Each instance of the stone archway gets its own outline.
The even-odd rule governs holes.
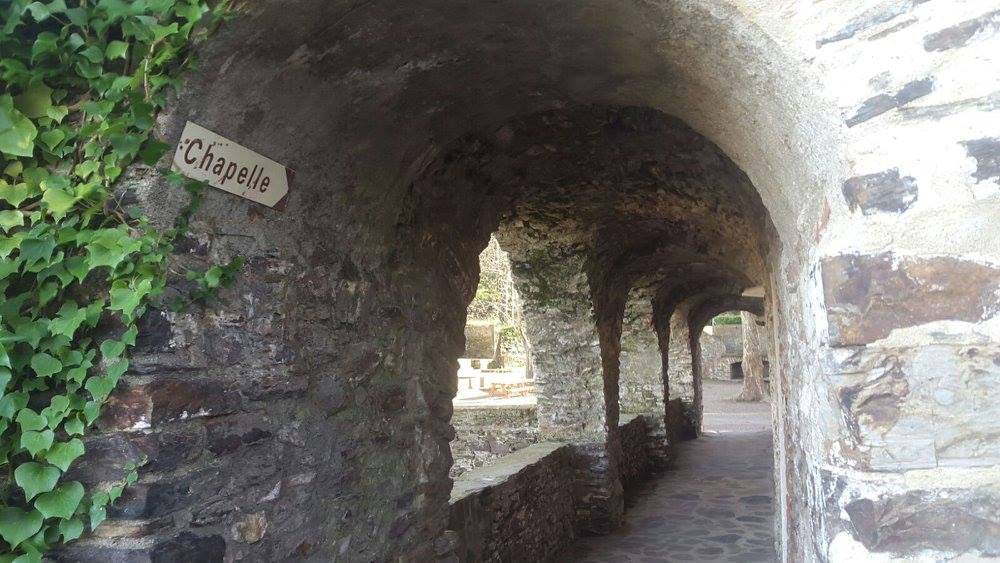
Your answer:
[[[150,315],[131,375],[92,446],[86,477],[99,481],[106,462],[148,456],[141,480],[116,516],[130,542],[98,539],[77,549],[98,559],[139,552],[169,559],[206,549],[234,558],[430,559],[446,552],[451,373],[460,350],[464,308],[475,285],[474,256],[501,221],[468,221],[435,231],[428,218],[454,215],[447,193],[425,208],[418,183],[446,164],[456,143],[477,159],[476,137],[502,143],[504,125],[518,119],[590,107],[631,108],[675,119],[716,148],[744,179],[773,224],[752,247],[769,294],[768,316],[775,319],[777,474],[784,558],[808,561],[927,551],[944,554],[989,552],[997,523],[978,508],[997,505],[992,483],[997,417],[981,418],[978,406],[996,404],[996,289],[1000,244],[976,226],[998,223],[994,136],[1000,121],[972,76],[991,73],[998,50],[989,34],[948,33],[986,20],[980,6],[913,2],[882,9],[873,0],[842,6],[763,7],[754,2],[551,2],[534,6],[503,2],[472,6],[432,0],[406,6],[379,1],[350,6],[316,0],[248,5],[202,52],[203,65],[159,124],[163,139],[173,143],[190,119],[295,169],[297,183],[283,214],[212,192],[197,224],[204,237],[177,250],[194,265],[205,255],[248,254],[248,270],[217,311]],[[605,330],[576,335],[591,342],[582,396],[616,392],[614,343],[631,281],[655,287],[662,279],[649,268],[625,285],[604,274],[620,264],[605,252],[597,261],[566,251],[553,264],[584,273],[584,280],[553,270],[566,294],[592,296],[555,310],[587,316],[595,300]],[[128,179],[151,214],[168,220],[183,196],[137,168]],[[587,404],[603,449],[617,410]],[[462,203],[465,208],[493,206],[504,193],[485,191]],[[701,276],[689,296],[726,289]],[[922,535],[898,528],[900,519],[919,523]],[[640,251],[664,264],[670,252]],[[942,523],[967,523],[961,534]],[[952,61],[967,72],[942,71]]]

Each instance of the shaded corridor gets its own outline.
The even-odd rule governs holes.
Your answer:
[[[559,561],[613,562],[709,561],[758,562],[775,561],[773,518],[773,456],[768,405],[738,403],[730,400],[739,390],[739,384],[705,381],[705,435],[697,440],[680,443],[673,469],[637,486],[629,496],[625,526],[607,536],[584,538],[560,557]]]

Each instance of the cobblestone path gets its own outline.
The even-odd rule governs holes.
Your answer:
[[[740,389],[735,385],[715,384],[716,389],[705,389],[705,436],[680,444],[675,467],[630,491],[625,526],[608,536],[583,538],[558,561],[589,562],[660,562],[683,561],[714,562],[772,562],[777,560],[774,548],[773,513],[772,448],[770,431],[759,430],[768,425],[766,405],[748,405],[727,401]]]

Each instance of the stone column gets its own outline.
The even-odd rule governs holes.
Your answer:
[[[663,363],[660,351],[657,333],[654,326],[651,301],[644,295],[631,295],[626,305],[622,329],[619,386],[619,404],[623,421],[635,415],[644,416],[650,429],[648,449],[650,460],[654,468],[665,467],[668,457],[669,441],[665,432],[665,391],[663,373]]]
[[[599,330],[583,255],[542,241],[532,241],[530,248],[524,240],[511,241],[500,239],[511,256],[515,283],[524,303],[524,312],[528,335],[533,347],[533,362],[538,400],[538,421],[542,440],[572,442],[578,455],[577,476],[580,492],[577,527],[589,533],[608,533],[621,523],[625,509],[617,464],[617,377],[612,383],[605,380],[605,364],[612,360],[617,366],[617,350],[610,349],[614,358],[602,358],[602,339],[607,346],[617,335]],[[608,393],[613,394],[614,409],[609,409]]]
[[[700,389],[696,384],[694,376],[695,353],[692,348],[692,338],[689,326],[690,306],[682,302],[674,310],[670,318],[668,363],[667,376],[670,397],[681,401],[683,416],[681,427],[677,429],[679,439],[694,439],[700,434]]]

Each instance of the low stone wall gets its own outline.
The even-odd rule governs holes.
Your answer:
[[[451,497],[449,528],[456,536],[456,555],[460,561],[548,561],[576,537],[574,526],[576,496],[572,477],[575,473],[573,448],[563,443],[545,442],[532,445],[497,460],[487,466],[469,471],[455,481]]]
[[[634,415],[619,425],[619,432],[622,452],[619,465],[623,486],[628,486],[648,476],[652,469],[652,462],[650,454],[650,426],[646,418],[641,415]]]
[[[537,420],[537,409],[535,405],[500,406],[456,407],[452,419],[456,434],[451,443],[452,456],[454,460],[450,475],[453,479],[472,469],[481,467],[501,457],[531,445],[540,441]]]
[[[693,426],[694,414],[692,411],[693,405],[680,399],[671,399],[667,405],[667,434],[671,443],[675,443],[678,441],[694,439],[698,437],[698,430]]]

